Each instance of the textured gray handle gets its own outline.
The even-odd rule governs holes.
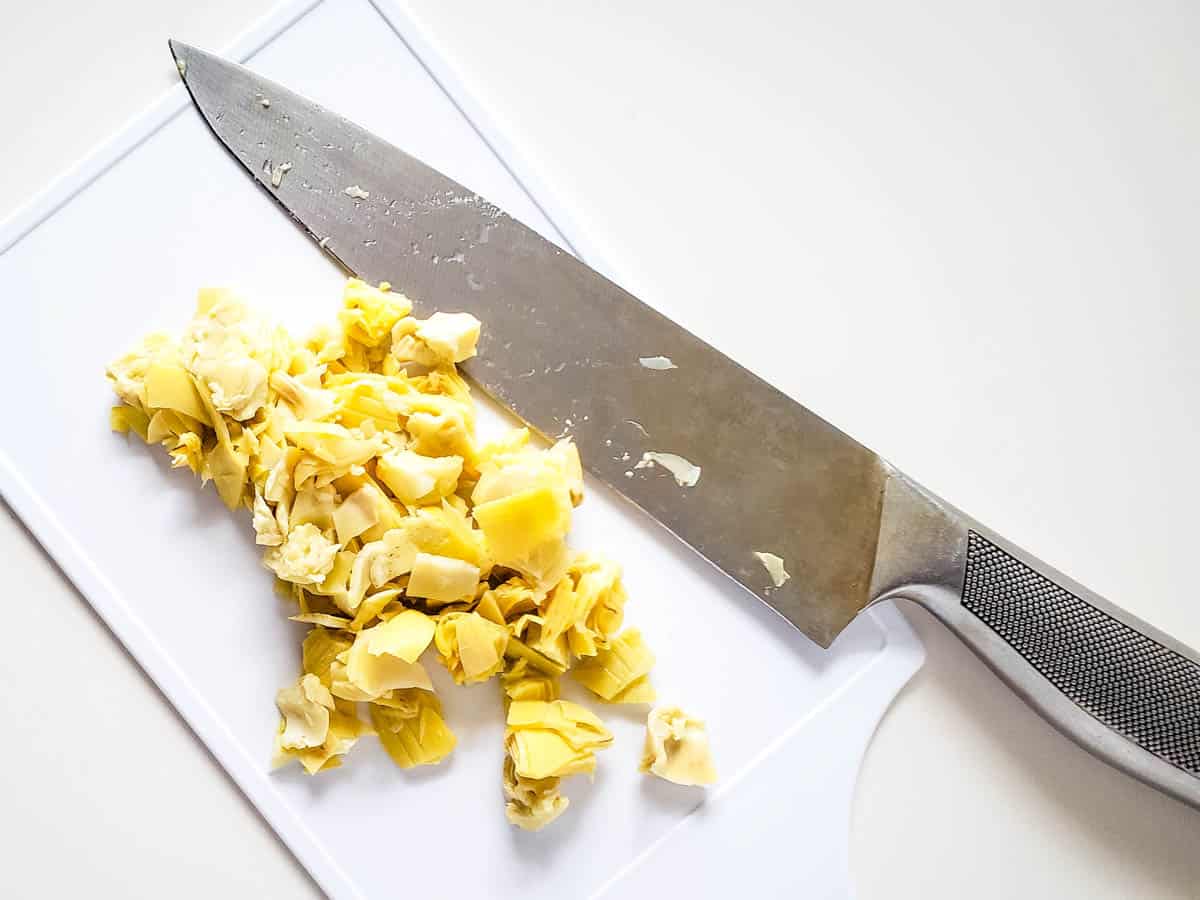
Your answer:
[[[887,482],[871,593],[877,600],[906,599],[920,603],[955,633],[983,661],[1052,725],[1096,756],[1171,796],[1200,809],[1200,654],[1111,603],[991,531],[895,471]]]
[[[1157,758],[1192,775],[1200,776],[1200,665],[1067,590],[973,530],[968,536],[962,606],[988,627],[1054,687],[1094,719]]]

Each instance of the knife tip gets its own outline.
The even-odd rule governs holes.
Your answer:
[[[168,38],[168,47],[174,59],[181,78],[186,79],[186,71],[188,58],[190,54],[195,48],[174,38]]]

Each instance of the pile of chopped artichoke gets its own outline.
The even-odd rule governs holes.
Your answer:
[[[506,713],[503,784],[508,821],[536,831],[562,814],[569,802],[558,790],[563,776],[595,772],[596,753],[613,739],[597,715],[559,696],[558,676],[566,672],[605,703],[652,703],[656,695],[648,677],[655,658],[636,629],[621,630],[626,599],[619,565],[566,546],[573,510],[583,499],[582,470],[575,445],[564,439],[545,450],[531,445],[528,431],[519,428],[490,443],[476,442],[473,402],[456,365],[474,355],[481,324],[471,315],[438,313],[418,320],[407,297],[351,278],[336,323],[300,342],[253,312],[228,289],[202,289],[194,317],[181,338],[152,334],[106,371],[121,402],[111,413],[112,427],[164,446],[174,467],[186,467],[214,487],[229,509],[246,508],[264,561],[296,609],[291,619],[312,626],[302,644],[300,677],[276,695],[281,719],[274,747],[277,763],[297,760],[310,775],[337,766],[361,736],[374,733],[398,767],[438,764],[456,744],[422,658],[430,648],[458,685],[499,679]],[[666,778],[691,784],[713,780],[706,740],[694,721],[672,710],[651,714],[646,767]]]

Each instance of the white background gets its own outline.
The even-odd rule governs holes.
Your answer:
[[[1200,17],[1175,4],[987,3],[784,3],[475,3],[422,0],[411,5],[509,133],[646,298],[681,292],[697,298],[689,326],[720,346],[722,318],[754,311],[765,318],[757,370],[870,444],[935,490],[1066,571],[1193,646],[1200,646],[1200,608],[1189,581],[1200,495],[1192,470],[1200,447],[1200,271],[1195,250],[1200,201],[1196,161],[1200,144]],[[305,897],[317,891],[148,682],[16,522],[0,518],[8,633],[0,659],[0,839],[6,895]],[[852,841],[854,875],[862,898],[1200,897],[1200,816],[1099,765],[1043,724],[935,624],[914,612],[930,659],[884,721],[861,776]],[[270,5],[263,2],[2,3],[0,7],[0,216],[8,214],[164,91],[174,75],[163,41],[169,35],[219,49]],[[945,407],[948,381],[973,383],[978,402]],[[821,306],[822,333],[805,330],[805,307]],[[87,272],[72,272],[66,255],[63,274],[86,293]],[[836,409],[821,402],[837,378]]]

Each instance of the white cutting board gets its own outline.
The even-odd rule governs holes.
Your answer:
[[[185,474],[169,470],[162,453],[108,432],[104,365],[145,331],[181,327],[201,284],[237,285],[290,326],[301,328],[334,315],[342,277],[249,181],[209,134],[180,87],[0,231],[0,294],[5,300],[9,341],[0,368],[10,399],[0,430],[0,491],[327,892],[334,897],[462,896],[485,898],[641,897],[684,888],[693,897],[727,897],[752,885],[760,896],[848,897],[847,843],[851,797],[861,755],[889,700],[921,663],[921,648],[893,609],[868,612],[823,653],[610,491],[595,483],[577,517],[572,541],[623,561],[631,597],[626,622],[641,627],[659,657],[654,676],[660,696],[708,719],[722,781],[705,795],[638,775],[642,725],[636,710],[601,709],[616,735],[594,781],[570,780],[571,809],[540,835],[518,832],[505,823],[499,786],[502,722],[496,685],[456,688],[433,666],[459,749],[441,767],[404,773],[394,767],[373,740],[363,740],[341,769],[310,780],[294,769],[271,774],[267,761],[275,727],[274,692],[296,675],[302,627],[290,623],[259,560],[246,515],[233,516]],[[588,244],[412,23],[388,2],[328,0],[284,5],[228,53],[362,124],[493,200],[521,220],[589,260]]]

